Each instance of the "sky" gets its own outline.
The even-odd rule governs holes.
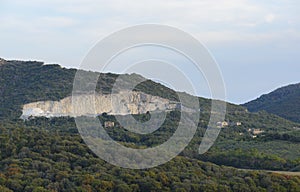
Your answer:
[[[255,0],[187,0],[183,1],[171,0],[162,1],[156,0],[149,1],[141,0],[137,1],[117,0],[104,1],[100,0],[53,0],[49,1],[41,0],[0,0],[0,57],[5,59],[32,60],[38,60],[47,63],[56,63],[69,68],[79,66],[83,59],[92,47],[103,38],[118,30],[134,25],[149,23],[163,24],[178,28],[192,35],[206,46],[220,67],[226,87],[227,101],[239,104],[252,100],[279,87],[300,81],[300,1],[296,0],[259,1]],[[205,92],[202,96],[208,96]]]

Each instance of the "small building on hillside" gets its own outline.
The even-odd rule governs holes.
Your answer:
[[[222,128],[229,126],[229,123],[226,121],[222,121],[224,122],[217,122],[217,127]]]
[[[104,127],[107,128],[115,127],[113,126],[115,125],[114,122],[110,121],[105,121],[104,123]]]
[[[240,122],[230,122],[230,126],[241,126],[243,124]]]
[[[248,132],[252,133],[254,135],[258,135],[264,133],[264,131],[260,129],[256,129],[255,128],[251,129],[248,129]]]
[[[264,132],[263,130],[259,129],[253,129],[252,132],[254,135],[258,135]]]

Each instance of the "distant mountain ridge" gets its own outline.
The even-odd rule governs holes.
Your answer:
[[[254,100],[244,104],[242,105],[248,108],[248,110],[252,112],[263,111],[263,110],[277,115],[292,121],[300,123],[300,83],[297,83],[282,87],[268,94],[263,95],[257,99]]]

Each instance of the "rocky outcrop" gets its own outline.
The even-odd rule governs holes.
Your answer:
[[[140,92],[123,92],[108,95],[106,94],[99,94],[79,95],[71,97],[67,97],[59,101],[40,101],[32,103],[26,104],[23,107],[22,119],[27,119],[30,117],[37,117],[42,116],[49,117],[72,116],[70,117],[83,116],[96,116],[105,113],[113,115],[141,114],[153,111],[159,111],[172,110],[180,107],[179,103],[173,102],[163,98],[156,96],[154,96]]]
[[[0,65],[2,65],[6,63],[7,61],[1,58],[0,59]]]

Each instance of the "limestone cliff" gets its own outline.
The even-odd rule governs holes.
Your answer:
[[[0,65],[5,64],[7,61],[1,58],[0,59]]]
[[[23,119],[27,119],[30,117],[36,117],[41,116],[50,117],[69,116],[73,117],[80,116],[94,116],[99,115],[103,113],[107,113],[113,115],[140,114],[153,111],[157,111],[170,110],[180,107],[179,104],[157,96],[154,96],[140,92],[126,92],[124,91],[117,94],[112,94],[108,95],[104,94],[99,94],[79,95],[71,97],[67,97],[59,101],[40,101],[32,103],[26,104],[23,107],[23,113],[21,117]]]

